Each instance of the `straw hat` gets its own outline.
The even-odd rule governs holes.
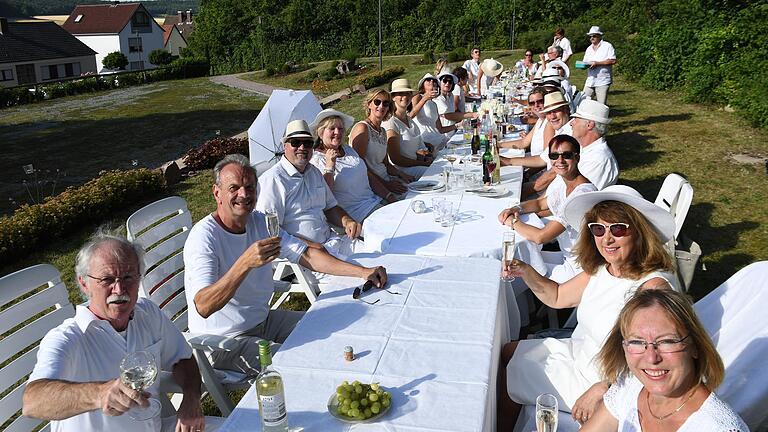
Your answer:
[[[581,227],[586,212],[590,210],[597,204],[603,201],[618,201],[629,205],[641,213],[652,226],[663,243],[673,238],[675,230],[675,222],[673,216],[667,211],[643,198],[641,194],[631,187],[623,185],[615,185],[607,187],[601,191],[588,192],[574,197],[565,204],[564,213],[567,224],[573,227]]]
[[[313,137],[307,124],[306,121],[300,119],[298,120],[294,120],[288,123],[286,127],[285,133],[282,139],[283,143],[292,138],[307,138],[312,139]]]
[[[587,33],[588,37],[589,36],[596,34],[601,36],[604,34],[601,30],[599,26],[591,26],[590,30]]]
[[[492,58],[486,59],[481,63],[480,68],[486,76],[495,77],[501,74],[503,70],[503,65],[499,62]]]
[[[545,95],[544,100],[544,108],[539,112],[543,114],[554,111],[564,106],[568,106],[569,104],[562,93],[563,92],[558,91],[554,91]]]
[[[419,89],[421,88],[423,83],[427,80],[433,80],[437,81],[437,78],[433,75],[430,73],[426,73],[419,81],[417,86]]]
[[[322,110],[320,113],[318,113],[313,122],[309,124],[309,129],[314,136],[317,132],[317,128],[320,123],[327,118],[332,117],[337,117],[341,118],[343,125],[346,130],[350,130],[354,122],[354,118],[344,113],[331,108]]]
[[[556,60],[549,62],[548,67],[549,68],[553,68],[556,66],[563,68],[563,69],[565,73],[565,79],[568,79],[570,75],[570,70],[566,63],[560,60]]]
[[[590,99],[584,99],[579,105],[575,113],[570,116],[573,118],[580,118],[593,121],[600,123],[607,124],[611,122],[609,115],[609,107],[597,101]]]
[[[547,68],[542,74],[541,80],[543,85],[553,85],[559,87],[562,80],[557,70],[552,68]]]
[[[394,94],[395,93],[413,93],[414,91],[410,86],[408,79],[404,78],[394,80],[391,84],[391,89],[390,93]]]
[[[444,77],[448,76],[452,78],[454,84],[457,84],[459,80],[457,76],[453,74],[449,68],[443,68],[437,77],[438,81],[441,81],[443,77]]]

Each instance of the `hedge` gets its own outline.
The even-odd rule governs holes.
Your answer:
[[[367,89],[369,89],[387,83],[394,78],[404,73],[405,71],[404,67],[400,66],[393,66],[385,69],[379,72],[373,72],[359,78],[358,77],[357,83],[363,85]]]
[[[191,170],[200,170],[213,168],[215,164],[225,156],[231,154],[237,153],[245,155],[249,154],[249,146],[247,138],[215,138],[204,143],[199,147],[191,149],[185,154],[184,161]]]
[[[124,171],[118,170],[110,171],[78,187],[70,187],[60,194],[46,199],[43,203],[23,206],[16,210],[13,215],[0,217],[0,262],[10,262],[17,259],[22,255],[43,246],[49,241],[59,238],[90,223],[99,222],[111,216],[114,212],[147,196],[165,191],[165,184],[161,171],[142,168]]]

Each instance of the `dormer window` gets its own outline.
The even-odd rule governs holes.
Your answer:
[[[132,19],[132,23],[134,26],[141,27],[148,27],[150,24],[150,19],[147,13],[146,13],[142,11],[137,11],[134,15]]]
[[[75,18],[74,22],[77,23],[81,22],[82,18],[83,20],[83,16],[84,15],[80,14]]]

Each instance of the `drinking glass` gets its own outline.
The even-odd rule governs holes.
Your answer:
[[[146,351],[136,351],[126,355],[120,364],[121,378],[121,382],[134,390],[141,392],[150,387],[154,382],[158,373],[157,365],[154,356],[150,353]],[[128,412],[129,417],[137,421],[142,421],[150,419],[156,416],[160,413],[160,403],[156,398],[150,397],[148,407],[137,407],[131,408]]]
[[[450,190],[450,181],[452,172],[452,168],[449,166],[445,166],[447,167],[443,167],[443,178],[445,185],[445,190],[448,191]]]
[[[469,119],[465,119],[462,121],[463,133],[463,140],[465,144],[470,143],[473,134],[472,133],[471,122]]]
[[[453,225],[455,221],[455,216],[453,208],[453,202],[445,200],[447,201],[442,202],[440,209],[441,211],[441,227],[449,227]]]
[[[434,218],[434,221],[439,223],[441,220],[442,215],[441,212],[441,208],[442,204],[445,200],[445,198],[443,197],[433,197],[432,200],[432,210]]]
[[[502,251],[502,261],[503,265],[502,269],[507,270],[505,274],[502,275],[502,280],[509,281],[514,281],[515,277],[509,272],[509,268],[514,257],[515,247],[516,233],[513,231],[503,232]]]
[[[537,432],[556,432],[558,421],[558,402],[556,397],[551,394],[540,394],[536,400],[536,420]]]
[[[274,237],[278,236],[279,232],[279,219],[277,213],[275,209],[270,208],[266,210],[265,215],[265,220],[267,228],[268,233],[270,237]]]

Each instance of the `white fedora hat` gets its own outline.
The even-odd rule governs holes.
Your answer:
[[[488,76],[495,77],[501,74],[503,70],[503,65],[499,62],[492,58],[488,59],[484,59],[479,68],[483,71],[484,75]]]
[[[431,73],[427,73],[419,80],[417,88],[421,89],[423,83],[427,80],[433,80],[437,81],[437,78],[433,75]]]
[[[642,214],[651,225],[664,243],[674,237],[675,223],[673,216],[667,211],[643,198],[641,194],[631,187],[623,185],[612,185],[600,191],[588,192],[574,197],[565,204],[564,212],[567,224],[580,230],[585,214],[597,204],[604,201],[619,201],[632,207]]]
[[[285,133],[282,139],[284,144],[288,139],[297,138],[305,138],[314,139],[306,122],[306,121],[300,119],[298,120],[294,120],[288,123],[286,127]]]
[[[611,122],[609,115],[609,107],[597,101],[590,99],[585,99],[578,105],[576,112],[571,115],[572,118],[580,118],[594,121],[600,123],[607,124]]]
[[[594,34],[601,35],[601,37],[604,33],[601,30],[599,26],[591,26],[590,30],[587,33],[588,36],[590,36]]]
[[[437,77],[438,81],[441,81],[443,77],[447,76],[452,78],[454,84],[457,84],[459,80],[457,76],[453,74],[451,70],[448,68],[444,67],[439,73]]]
[[[551,111],[554,111],[564,106],[568,106],[569,104],[561,91],[554,91],[549,93],[544,96],[544,106],[540,112],[540,113],[545,114]]]
[[[314,136],[317,132],[317,128],[320,123],[327,118],[332,117],[338,117],[342,120],[345,130],[350,130],[354,122],[354,118],[344,113],[331,108],[327,108],[318,113],[313,122],[309,124],[309,129]]]
[[[390,93],[394,94],[395,93],[413,93],[414,91],[410,86],[408,79],[404,78],[394,80],[391,84],[391,89]]]
[[[553,68],[547,68],[542,74],[541,80],[543,85],[553,85],[559,87],[562,80],[557,70]]]
[[[553,60],[555,61],[551,61],[548,65],[548,68],[553,68],[557,66],[563,68],[563,69],[565,73],[565,77],[564,78],[568,79],[570,75],[570,70],[566,63],[560,60]]]

